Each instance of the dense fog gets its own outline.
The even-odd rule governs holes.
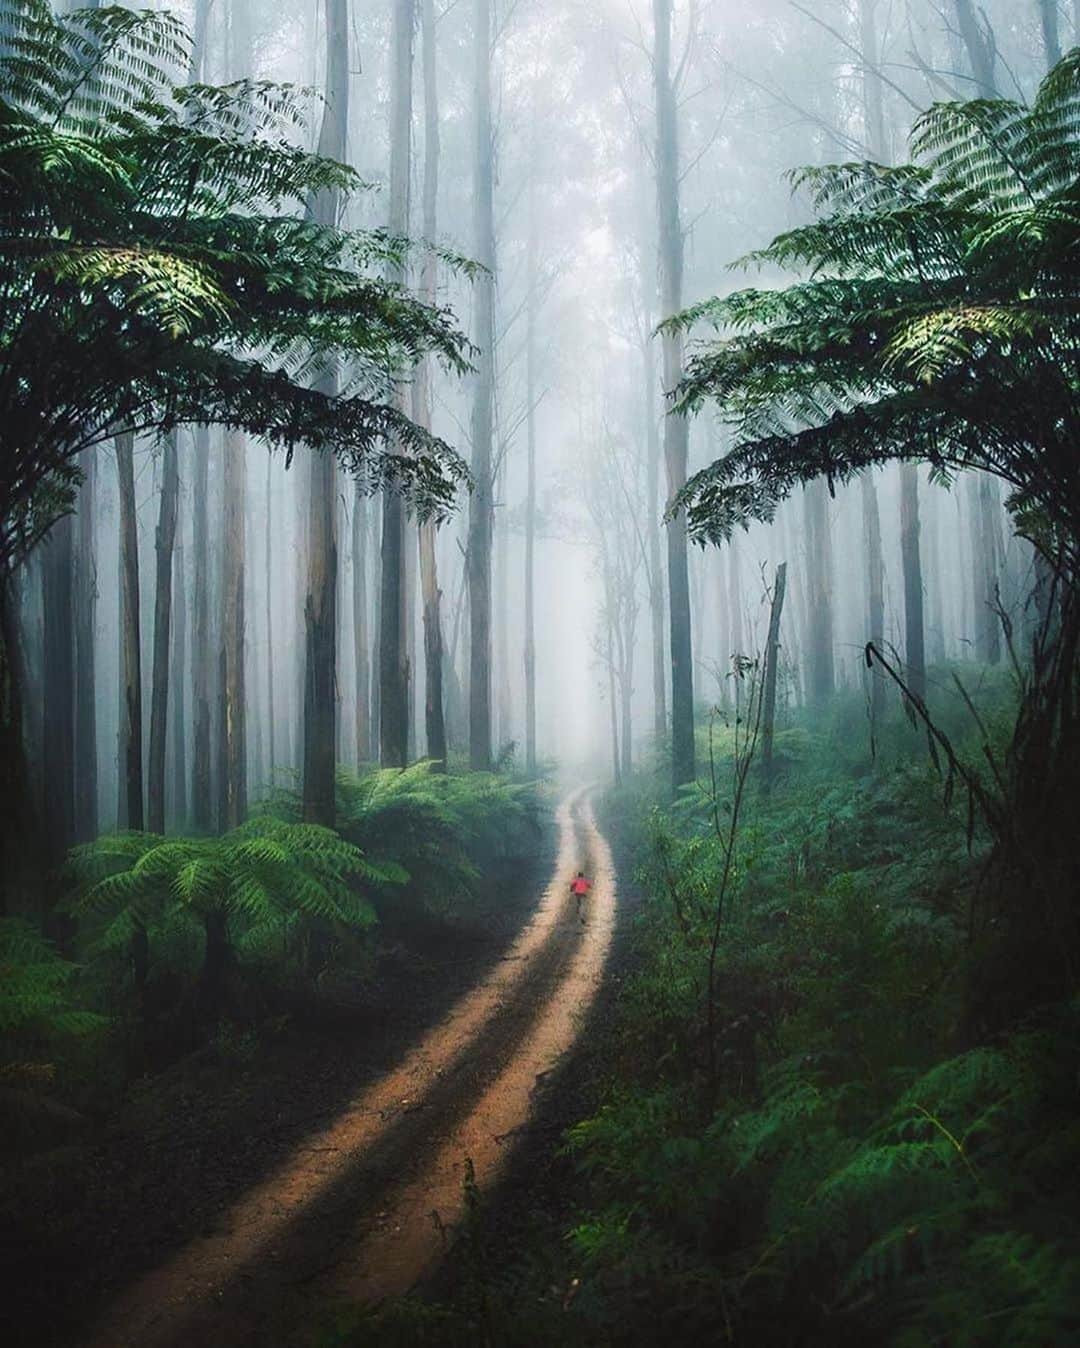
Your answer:
[[[730,264],[810,214],[785,175],[795,166],[862,157],[900,159],[913,117],[932,100],[977,92],[970,41],[1004,94],[1029,95],[1046,63],[1039,5],[991,4],[994,46],[983,51],[967,4],[838,0],[736,4],[545,3],[398,5],[328,0],[327,6],[220,0],[185,15],[198,39],[191,73],[212,84],[248,78],[296,83],[306,120],[296,133],[312,149],[341,94],[327,72],[327,23],[348,25],[346,159],[371,187],[341,204],[343,225],[404,231],[462,257],[478,257],[478,86],[477,23],[490,23],[493,344],[482,333],[484,280],[442,264],[431,278],[422,248],[410,256],[410,284],[429,284],[493,365],[473,357],[473,375],[431,370],[431,428],[475,466],[491,461],[490,630],[478,659],[490,668],[490,761],[626,766],[667,734],[672,700],[665,529],[667,420],[688,427],[690,473],[726,449],[731,431],[714,405],[687,422],[666,415],[665,352],[655,326],[672,308],[778,278]],[[788,597],[781,630],[780,710],[864,681],[862,646],[879,637],[909,663],[904,577],[920,597],[927,663],[1002,657],[995,594],[1018,626],[1032,585],[1032,549],[1013,536],[997,482],[967,474],[948,484],[918,469],[914,550],[902,556],[900,470],[892,466],[828,492],[823,484],[794,492],[771,525],[756,525],[724,546],[688,549],[689,620],[694,701],[701,707],[730,701],[732,655],[760,656],[776,566],[788,562]],[[165,817],[169,829],[216,823],[224,807],[222,736],[228,701],[222,682],[226,570],[242,575],[242,697],[247,796],[294,781],[303,768],[308,465],[233,433],[184,426],[174,435],[178,485],[168,649]],[[19,578],[27,664],[47,696],[29,700],[30,737],[40,766],[57,736],[75,733],[79,806],[96,771],[97,827],[124,825],[121,556],[124,542],[115,450],[109,441],[86,454],[76,512],[33,557]],[[341,471],[336,476],[336,741],[341,764],[378,759],[382,503]],[[434,535],[450,753],[468,752],[471,627],[469,494]],[[161,611],[160,518],[167,454],[159,438],[136,436],[134,462],[144,754],[154,696],[155,613]],[[401,553],[409,759],[426,756],[425,662],[417,519],[410,514]],[[667,66],[674,119],[658,134],[656,19],[672,25]],[[90,581],[60,601],[60,647],[50,633],[49,574],[72,565]],[[75,719],[94,713],[92,753],[84,725],[53,714],[48,689],[76,679]],[[410,23],[411,79],[392,73],[393,22]],[[526,646],[531,622],[535,647],[535,741],[527,728]],[[478,461],[476,400],[489,403],[490,433]],[[391,131],[408,199],[391,200]],[[396,397],[416,410],[417,375],[403,374]],[[874,576],[879,575],[881,616],[872,617]],[[404,97],[412,125],[393,116]],[[94,832],[86,814],[72,832]]]

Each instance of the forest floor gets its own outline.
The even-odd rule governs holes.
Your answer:
[[[378,1021],[314,1037],[309,1033],[288,1035],[267,1059],[225,1074],[219,1062],[187,1061],[148,1088],[90,1149],[83,1144],[66,1164],[53,1154],[50,1181],[15,1257],[3,1256],[19,1292],[5,1307],[19,1343],[160,1346],[200,1341],[208,1345],[302,1344],[326,1321],[326,1306],[368,1302],[404,1293],[439,1264],[474,1195],[505,1179],[522,1163],[537,1117],[551,1116],[549,1077],[580,1031],[583,1013],[598,994],[614,929],[615,875],[606,842],[581,791],[563,801],[558,813],[558,857],[503,879],[499,921],[489,925],[485,941],[446,934],[429,951],[422,979],[417,969],[397,980]],[[584,926],[577,922],[568,888],[580,865],[595,878]],[[537,902],[543,864],[551,865],[550,882]]]

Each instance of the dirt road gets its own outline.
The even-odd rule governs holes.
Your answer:
[[[574,1043],[580,1017],[590,1005],[602,977],[612,937],[616,888],[611,856],[584,791],[565,798],[558,811],[559,849],[555,870],[533,918],[493,973],[466,995],[395,1069],[368,1086],[327,1127],[312,1135],[281,1165],[231,1207],[215,1229],[203,1234],[120,1296],[86,1340],[88,1348],[162,1348],[194,1342],[228,1346],[300,1343],[316,1312],[334,1299],[379,1299],[406,1291],[437,1263],[464,1211],[466,1167],[470,1162],[481,1190],[493,1183],[529,1113],[532,1089]],[[568,884],[579,866],[595,880],[586,925],[578,924]]]

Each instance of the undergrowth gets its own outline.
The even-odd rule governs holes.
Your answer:
[[[644,1345],[699,1342],[822,1348],[849,1345],[1058,1345],[1080,1338],[1080,1001],[1038,1006],[991,1033],[969,1014],[971,980],[993,935],[993,917],[982,908],[991,847],[958,798],[948,799],[921,737],[899,713],[880,732],[870,757],[861,698],[839,696],[823,718],[798,718],[776,736],[779,781],[768,795],[751,774],[733,855],[716,959],[714,1015],[706,1015],[709,949],[722,884],[738,725],[721,717],[711,725],[716,784],[699,784],[665,807],[648,772],[609,797],[604,816],[618,854],[633,851],[644,902],[637,926],[635,973],[625,981],[603,1054],[608,1073],[602,1107],[570,1130],[563,1145],[574,1174],[559,1251],[536,1244],[514,1268],[492,1256],[479,1268],[462,1267],[451,1302],[383,1307],[360,1334],[341,1334],[334,1343]],[[986,739],[1007,735],[1013,710],[1005,682],[990,675],[975,693],[984,724],[973,738],[963,709],[938,697],[941,719],[969,762],[979,762]]]

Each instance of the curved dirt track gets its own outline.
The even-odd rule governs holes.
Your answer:
[[[615,878],[610,853],[583,791],[566,797],[558,809],[559,849],[555,871],[532,919],[494,972],[472,990],[394,1069],[360,1092],[329,1126],[310,1136],[289,1158],[229,1209],[214,1230],[200,1236],[118,1298],[86,1343],[89,1348],[163,1348],[200,1341],[211,1346],[300,1344],[320,1309],[334,1299],[377,1300],[406,1291],[437,1263],[464,1209],[467,1162],[482,1190],[494,1182],[512,1145],[512,1136],[528,1118],[534,1085],[574,1043],[579,1021],[599,986],[611,941],[615,904]],[[594,880],[586,926],[577,923],[568,883],[580,865]]]

